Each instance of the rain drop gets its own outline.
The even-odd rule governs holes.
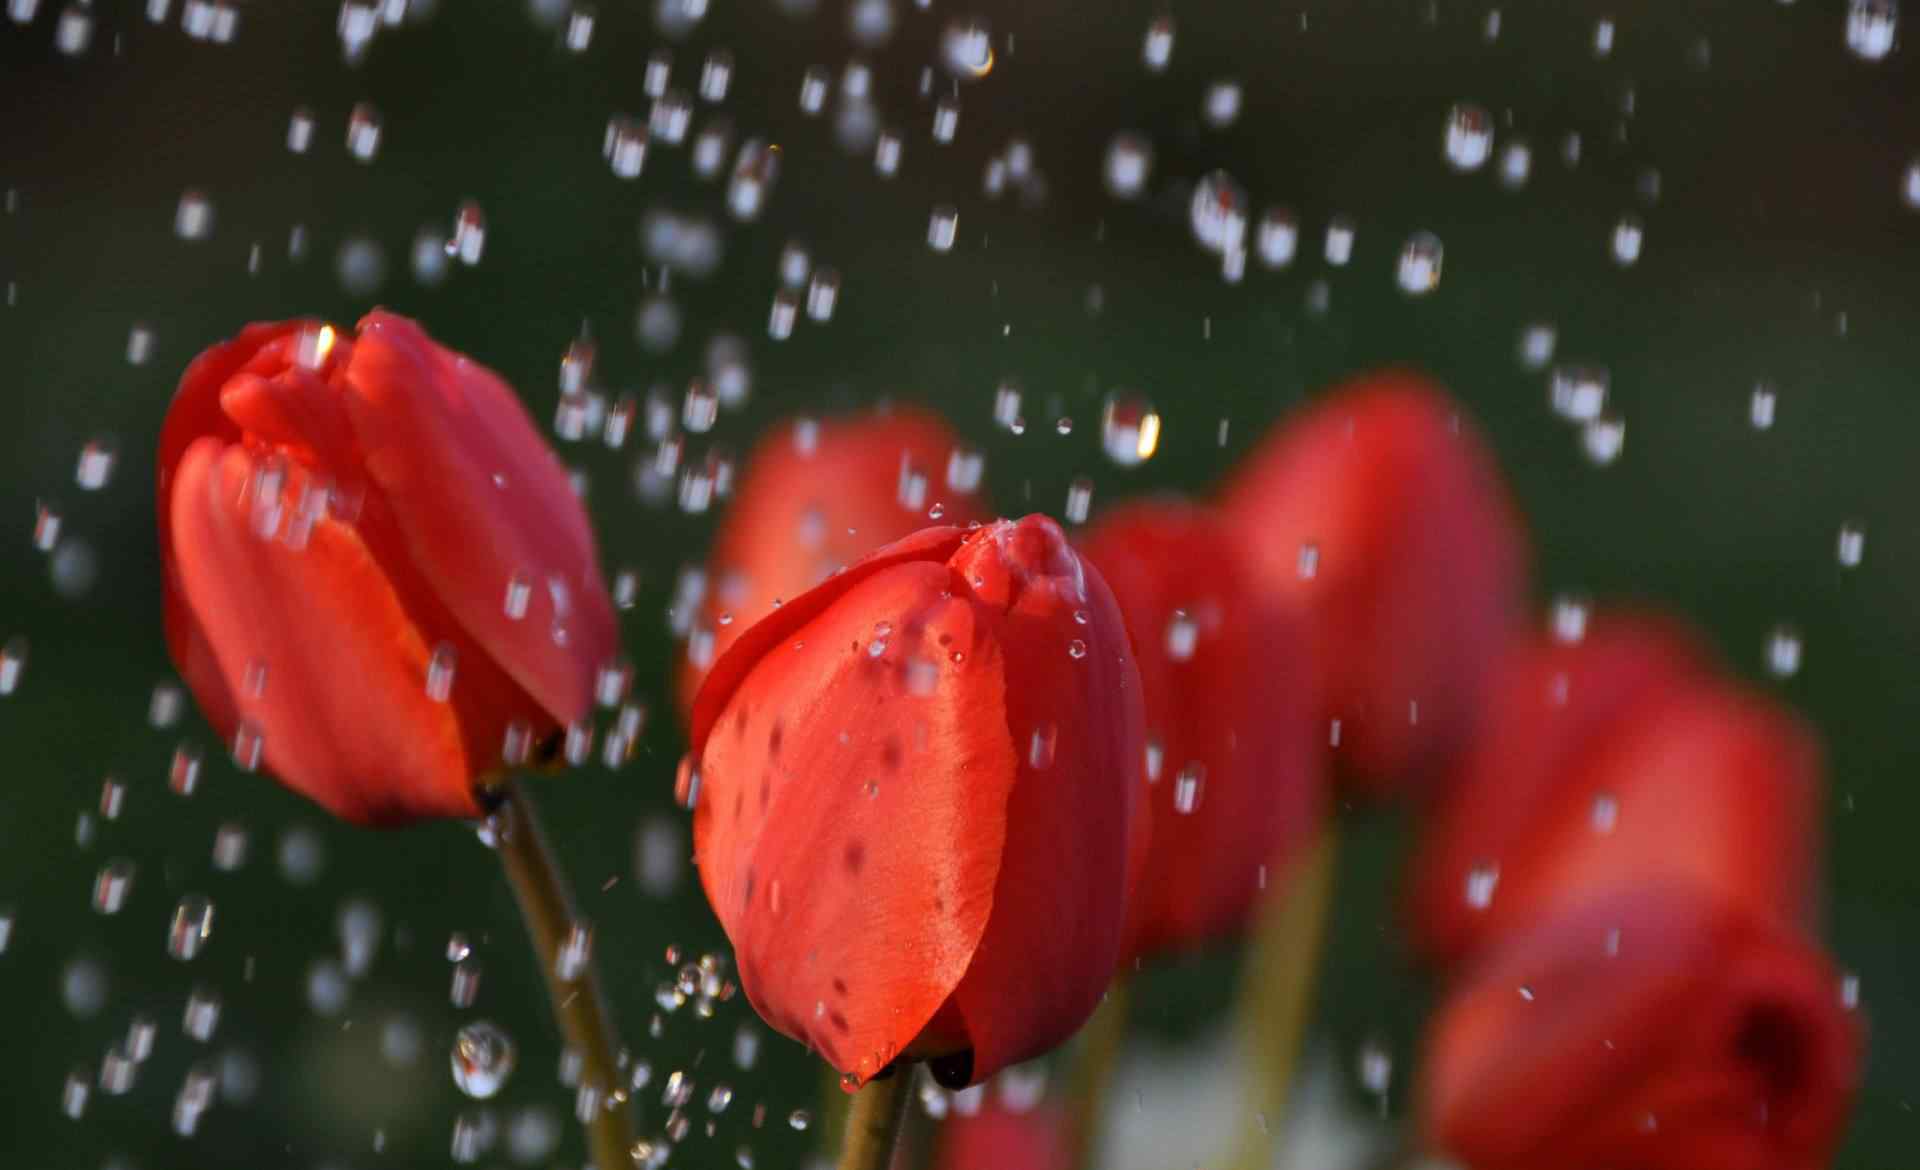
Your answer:
[[[1409,237],[1400,253],[1397,269],[1397,282],[1403,291],[1412,295],[1423,295],[1432,291],[1439,283],[1442,269],[1443,247],[1438,237],[1424,230]]]
[[[456,1086],[469,1097],[478,1100],[489,1099],[499,1092],[513,1071],[516,1055],[514,1044],[506,1032],[490,1021],[478,1020],[462,1026],[456,1035],[450,1054],[451,1071]]]
[[[214,915],[214,905],[208,898],[198,895],[188,895],[180,900],[169,924],[167,947],[169,955],[177,960],[188,961],[197,956],[210,939]]]
[[[1492,116],[1482,107],[1470,104],[1460,104],[1452,107],[1447,118],[1443,143],[1445,160],[1455,170],[1465,172],[1477,170],[1486,163],[1492,152],[1494,129]]]

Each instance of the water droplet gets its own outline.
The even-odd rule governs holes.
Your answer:
[[[1392,1067],[1392,1057],[1385,1044],[1376,1039],[1366,1041],[1360,1048],[1358,1060],[1358,1074],[1361,1084],[1367,1091],[1376,1095],[1385,1095],[1390,1087]]]
[[[1239,82],[1230,80],[1211,83],[1204,97],[1203,118],[1210,127],[1220,130],[1229,126],[1239,117],[1242,105],[1242,89]]]
[[[1124,131],[1115,135],[1110,141],[1105,158],[1104,179],[1107,190],[1116,198],[1124,200],[1136,198],[1144,189],[1151,171],[1153,152],[1150,141],[1142,134]]]
[[[1767,383],[1759,383],[1754,386],[1751,394],[1749,406],[1749,422],[1755,430],[1766,430],[1772,427],[1776,416],[1777,394],[1772,385]]]
[[[1490,905],[1499,881],[1499,865],[1487,863],[1472,867],[1466,876],[1464,898],[1467,905],[1474,910],[1486,910]]]
[[[210,1040],[217,1026],[222,1004],[216,992],[204,987],[197,986],[189,993],[183,1013],[182,1031],[193,1040],[204,1043]]]
[[[1510,190],[1517,190],[1525,185],[1530,175],[1531,165],[1531,147],[1524,139],[1508,142],[1502,151],[1499,169],[1499,179],[1502,186]]]
[[[788,1115],[788,1124],[795,1131],[806,1131],[811,1123],[811,1115],[806,1109],[795,1109]]]
[[[1582,423],[1590,422],[1599,417],[1605,404],[1609,385],[1609,375],[1605,369],[1582,367],[1555,367],[1549,378],[1550,403],[1555,413],[1568,420]]]
[[[615,177],[631,180],[638,177],[643,169],[650,133],[647,125],[626,116],[615,116],[609,121],[603,140],[603,155]]]
[[[1590,461],[1597,465],[1604,466],[1613,463],[1623,451],[1626,431],[1626,422],[1617,416],[1606,415],[1585,424],[1581,432],[1583,450]]]
[[[371,162],[377,153],[382,131],[382,121],[378,113],[371,104],[362,102],[354,105],[350,113],[346,141],[347,151],[360,162]]]
[[[1085,477],[1076,477],[1069,484],[1063,515],[1068,522],[1075,525],[1085,523],[1089,515],[1093,491],[1093,482]]]
[[[451,643],[441,642],[435,646],[427,666],[425,687],[428,697],[436,702],[445,702],[449,699],[454,680],[458,652]]]
[[[1170,617],[1165,634],[1165,646],[1168,657],[1177,662],[1184,662],[1191,659],[1195,651],[1199,634],[1199,624],[1184,610],[1176,609]]]
[[[205,193],[196,189],[188,189],[182,193],[176,211],[175,234],[182,239],[192,241],[203,240],[211,233],[214,215],[212,203]]]
[[[1618,823],[1619,808],[1617,798],[1607,793],[1601,793],[1594,797],[1591,810],[1591,822],[1594,832],[1601,835],[1610,835]]]
[[[490,1021],[476,1020],[461,1027],[455,1037],[450,1056],[451,1071],[456,1086],[471,1099],[484,1100],[491,1098],[502,1088],[513,1070],[516,1058],[515,1046],[506,1032]]]
[[[458,257],[463,264],[470,266],[477,265],[482,257],[486,233],[485,218],[477,202],[467,201],[460,204],[456,212],[454,228],[448,247],[450,252]]]
[[[102,489],[108,484],[115,464],[115,448],[109,440],[95,439],[84,444],[78,459],[75,476],[76,482],[82,490],[95,491]]]
[[[1202,798],[1207,769],[1198,762],[1188,762],[1175,776],[1173,788],[1173,806],[1176,813],[1187,815],[1193,813],[1198,807]]]
[[[1851,0],[1845,28],[1845,41],[1849,50],[1862,60],[1877,61],[1886,57],[1894,48],[1898,19],[1898,0]]]
[[[1839,531],[1837,545],[1837,559],[1843,568],[1856,568],[1863,558],[1865,533],[1864,527],[1854,522],[1842,523]]]
[[[1175,25],[1172,17],[1162,15],[1151,21],[1146,30],[1143,46],[1143,61],[1149,72],[1158,73],[1163,72],[1169,64],[1174,45]]]
[[[1400,253],[1396,274],[1399,287],[1411,295],[1423,295],[1432,291],[1440,281],[1443,257],[1443,246],[1439,238],[1430,232],[1420,231],[1409,237]]]
[[[949,204],[939,204],[934,207],[930,215],[928,234],[928,245],[936,252],[947,252],[952,249],[957,233],[958,209]]]
[[[814,321],[824,323],[831,319],[835,308],[840,287],[840,276],[834,269],[822,267],[814,271],[808,285],[806,302],[807,316]]]
[[[1443,143],[1445,160],[1455,170],[1465,172],[1477,170],[1486,163],[1492,152],[1494,129],[1493,117],[1481,106],[1470,104],[1457,104],[1448,112]]]
[[[986,21],[977,18],[949,22],[943,31],[940,44],[940,60],[949,73],[962,80],[973,81],[986,77],[992,70],[995,61],[991,40],[991,33]]]
[[[1555,598],[1552,605],[1550,627],[1554,640],[1565,645],[1577,644],[1583,640],[1587,629],[1591,606],[1587,598],[1570,595],[1562,595]]]
[[[1055,758],[1057,747],[1058,730],[1056,725],[1049,723],[1032,730],[1030,738],[1028,756],[1029,766],[1037,770],[1043,770],[1051,766]]]
[[[1603,17],[1596,22],[1592,40],[1592,48],[1595,58],[1604,58],[1610,55],[1613,49],[1615,37],[1615,23],[1611,18]]]
[[[1298,242],[1298,224],[1293,212],[1287,208],[1273,207],[1264,212],[1256,232],[1256,249],[1263,266],[1276,270],[1290,265],[1296,254]]]
[[[1107,456],[1122,467],[1136,466],[1152,457],[1158,448],[1161,430],[1161,417],[1147,398],[1130,391],[1120,390],[1109,395],[1102,410],[1102,443]]]
[[[105,915],[115,914],[120,911],[132,889],[135,872],[134,863],[123,858],[111,859],[98,873],[93,886],[92,905],[96,912]]]
[[[29,644],[27,637],[17,635],[7,640],[0,648],[0,696],[11,695],[18,687],[28,660]]]
[[[69,1072],[63,1087],[61,1107],[63,1112],[68,1118],[76,1120],[83,1116],[90,1093],[88,1073],[85,1069],[76,1069]]]
[[[1770,631],[1766,645],[1766,663],[1769,673],[1780,679],[1792,678],[1801,668],[1803,652],[1802,641],[1799,632],[1791,626],[1781,625]]]
[[[1225,171],[1217,170],[1205,175],[1196,183],[1189,208],[1191,223],[1196,239],[1207,250],[1224,254],[1239,251],[1244,246],[1248,205],[1244,192]]]
[[[1355,240],[1356,229],[1351,219],[1344,216],[1337,216],[1328,223],[1324,246],[1324,257],[1328,264],[1337,267],[1346,265],[1350,260]]]
[[[1611,239],[1611,252],[1614,262],[1622,267],[1631,266],[1639,259],[1642,249],[1644,234],[1643,224],[1634,216],[1624,216],[1616,223]]]
[[[191,796],[197,788],[200,773],[201,755],[198,747],[183,743],[174,750],[169,767],[168,784],[171,791],[180,796]]]
[[[188,961],[197,956],[210,939],[214,916],[214,906],[210,899],[199,895],[188,895],[180,900],[169,924],[167,947],[169,955],[177,960]]]

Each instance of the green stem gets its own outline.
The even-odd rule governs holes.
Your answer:
[[[1078,1170],[1089,1169],[1098,1150],[1099,1135],[1105,1116],[1105,1099],[1124,1044],[1129,1012],[1129,985],[1124,974],[1115,976],[1104,998],[1081,1031],[1079,1049],[1071,1067],[1068,1095],[1070,1151],[1068,1165]]]
[[[888,1170],[905,1116],[912,1078],[910,1069],[895,1068],[888,1076],[868,1081],[852,1098],[847,1114],[845,1134],[837,1170]]]
[[[1249,1108],[1233,1165],[1241,1170],[1262,1170],[1271,1165],[1274,1136],[1282,1125],[1305,1032],[1332,894],[1337,840],[1336,829],[1330,824],[1288,876],[1288,886],[1263,908],[1246,961],[1235,1007],[1236,1035],[1249,1046],[1250,1058]]]
[[[518,781],[508,781],[497,790],[504,796],[491,821],[498,853],[527,927],[551,999],[554,1015],[567,1046],[581,1057],[580,1086],[596,1095],[592,1119],[584,1123],[590,1155],[597,1170],[629,1170],[634,1142],[628,1096],[617,1069],[615,1037],[590,957],[569,979],[561,974],[556,964],[578,922],[566,881],[547,843],[531,801]]]

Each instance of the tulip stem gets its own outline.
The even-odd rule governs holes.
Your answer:
[[[1241,1170],[1260,1170],[1271,1165],[1274,1140],[1284,1121],[1295,1066],[1303,1042],[1332,894],[1337,838],[1331,824],[1301,858],[1284,891],[1268,900],[1260,915],[1244,967],[1235,1010],[1237,1035],[1245,1045],[1249,1060],[1248,1112],[1233,1165]]]
[[[837,1170],[888,1170],[905,1119],[912,1080],[911,1069],[895,1068],[887,1076],[870,1080],[852,1096],[846,1116],[845,1134]]]
[[[1105,1099],[1124,1044],[1129,1014],[1129,985],[1124,975],[1116,975],[1102,1001],[1080,1033],[1080,1047],[1071,1067],[1068,1095],[1070,1153],[1067,1165],[1077,1170],[1091,1167],[1098,1148],[1100,1130],[1105,1118]]]
[[[569,887],[546,840],[529,797],[518,781],[508,781],[498,789],[503,798],[490,821],[497,849],[529,933],[551,999],[554,1015],[568,1049],[579,1056],[580,1113],[591,1107],[590,1119],[583,1122],[593,1165],[599,1170],[630,1170],[634,1140],[628,1094],[615,1062],[616,1040],[589,951],[579,945],[576,929],[585,927],[575,914]]]

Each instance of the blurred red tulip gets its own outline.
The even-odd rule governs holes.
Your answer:
[[[1568,646],[1545,639],[1515,647],[1502,664],[1479,735],[1424,834],[1408,885],[1409,926],[1417,946],[1434,960],[1453,961],[1567,902],[1620,886],[1658,879],[1690,884],[1757,913],[1806,924],[1817,885],[1820,759],[1815,739],[1794,717],[1762,698],[1713,677],[1696,643],[1673,625],[1655,619],[1603,617],[1594,621],[1582,641]]]
[[[1523,537],[1514,505],[1486,446],[1439,387],[1417,373],[1391,370],[1367,374],[1341,385],[1268,436],[1226,487],[1223,507],[1259,560],[1264,587],[1303,615],[1321,677],[1323,732],[1334,740],[1343,779],[1376,798],[1430,779],[1469,734],[1495,658],[1517,615],[1525,590]]]
[[[1822,955],[1790,927],[1688,886],[1625,886],[1596,901],[1564,909],[1490,945],[1431,1021],[1417,1107],[1429,1144],[1479,1170],[1618,1170],[1808,1170],[1828,1164],[1860,1076],[1861,1030],[1836,973]]]
[[[748,628],[714,667],[696,701],[681,796],[695,802],[695,859],[710,901],[734,946],[744,989],[767,1022],[863,1082],[898,1057],[930,1059],[943,1083],[968,1083],[1052,1047],[1078,1027],[1098,1003],[1119,956],[1126,899],[1144,851],[1141,685],[1118,610],[1101,576],[1072,550],[1054,522],[1035,516],[974,529],[932,528],[882,548]]]
[[[410,320],[376,311],[352,338],[311,320],[255,325],[198,357],[187,369],[167,416],[159,452],[158,507],[166,633],[173,660],[243,767],[262,763],[283,781],[343,818],[368,824],[480,813],[474,785],[503,765],[503,747],[538,745],[589,711],[596,672],[616,650],[616,630],[586,517],[562,469],[512,392],[496,375],[433,342]]]
[[[933,523],[962,527],[991,517],[976,498],[980,466],[941,418],[917,409],[898,408],[835,420],[788,422],[756,447],[716,537],[708,562],[706,588],[679,664],[676,691],[683,714],[688,713],[707,670],[744,630],[784,599],[792,599],[870,551]]]
[[[1239,537],[1210,509],[1164,501],[1128,506],[1106,517],[1080,544],[1111,587],[1132,639],[1145,693],[1150,840],[1147,867],[1130,911],[1133,955],[1187,948],[1239,931],[1269,880],[1277,887],[1300,847],[1312,838],[1323,812],[1325,750],[1303,635],[1290,616],[1269,603],[1240,558]]]
[[[952,1116],[939,1126],[935,1170],[1076,1170],[1067,1136],[1067,1118],[1058,1106],[1045,1104],[1027,1112],[1014,1112],[999,1106],[989,1106],[974,1114]]]

